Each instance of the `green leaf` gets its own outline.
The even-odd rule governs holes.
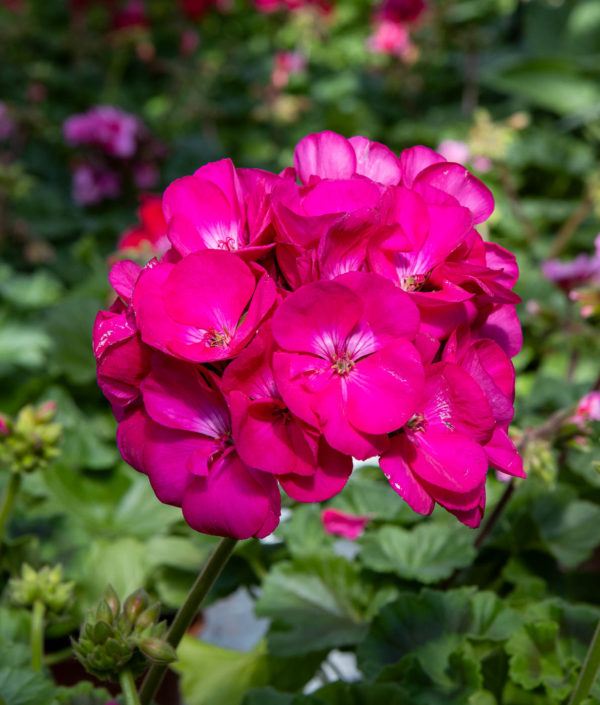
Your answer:
[[[562,115],[569,115],[596,107],[600,101],[600,90],[597,83],[593,78],[588,78],[572,61],[550,58],[520,60],[502,68],[486,74],[484,80],[490,86],[501,91],[524,98],[535,106],[545,108]]]
[[[557,492],[540,497],[533,506],[532,514],[539,524],[541,536],[544,544],[557,560],[567,567],[574,567],[586,560],[600,543],[600,506],[586,501],[566,501]]]
[[[558,645],[557,641],[559,626],[556,622],[546,621],[539,621],[524,625],[511,636],[506,644],[506,651],[509,655],[510,675],[513,680],[527,690],[532,690],[541,685],[545,686],[548,695],[559,700],[567,696],[575,684],[575,675],[572,668],[567,669],[561,661],[558,651]]]
[[[434,522],[421,524],[409,530],[393,526],[385,526],[378,530],[369,533],[360,540],[361,546],[360,558],[367,567],[379,572],[392,572],[406,579],[418,580],[424,583],[433,583],[450,576],[455,569],[467,567],[474,561],[476,553],[473,543],[473,532],[466,527],[456,524],[451,527]]]
[[[300,696],[293,701],[293,705],[416,705],[401,686],[389,683],[381,684],[354,683],[350,684],[340,681],[327,685],[308,696]]]
[[[394,491],[390,491],[390,486],[379,467],[365,467],[353,472],[344,490],[334,498],[328,506],[356,514],[369,515],[378,520],[399,521],[406,523],[413,523],[421,519]]]
[[[275,620],[267,636],[270,652],[283,656],[292,656],[318,650],[357,643],[366,634],[368,617],[393,596],[394,592],[388,589],[377,592],[370,586],[361,580],[358,568],[341,557],[313,556],[309,558],[277,564],[268,574],[263,584],[263,592],[256,605],[257,614]]]
[[[284,686],[286,682],[295,689],[299,688],[310,679],[322,657],[308,662],[308,669],[299,661],[289,662],[269,656],[264,639],[250,652],[238,652],[199,641],[189,636],[185,636],[178,649],[179,660],[171,666],[182,676],[182,691],[187,705],[238,705],[249,690],[269,685]],[[274,691],[270,691],[271,699],[264,702],[288,702],[277,695]],[[282,669],[288,671],[282,679]],[[290,671],[293,677],[290,682]]]
[[[333,537],[325,532],[321,519],[321,507],[312,503],[295,507],[290,518],[278,527],[277,532],[284,540],[290,552],[294,555],[300,556],[314,554],[330,549],[334,541]]]
[[[505,640],[520,621],[517,614],[505,607],[497,596],[489,592],[478,592],[472,586],[443,592],[424,588],[420,594],[402,593],[394,603],[384,606],[372,622],[367,636],[359,646],[357,653],[359,667],[369,679],[377,677],[386,666],[396,664],[406,656],[414,657],[424,672],[435,683],[443,687],[450,687],[456,682],[451,673],[450,656],[470,642]]]
[[[241,705],[292,705],[295,701],[295,697],[293,694],[281,693],[270,687],[253,689],[246,693]]]
[[[17,668],[1,665],[0,670],[0,698],[8,705],[51,705],[55,692],[53,684],[41,673],[28,668]]]
[[[46,329],[53,340],[55,349],[52,359],[52,372],[64,374],[70,382],[77,385],[86,384],[93,381],[96,376],[96,367],[91,344],[93,322],[102,302],[95,298],[81,293],[72,294],[47,312],[46,321]]]
[[[3,267],[0,271],[0,296],[8,301],[17,308],[26,309],[44,308],[53,304],[60,298],[63,288],[60,282],[49,272],[41,269],[30,275],[20,275],[11,273],[8,267]]]

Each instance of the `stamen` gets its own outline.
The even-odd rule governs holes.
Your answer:
[[[351,359],[350,354],[347,350],[343,355],[336,354],[336,355],[333,359],[333,363],[331,369],[335,371],[338,375],[344,376],[348,375],[355,366],[355,362]]]

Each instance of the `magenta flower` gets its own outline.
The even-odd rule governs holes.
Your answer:
[[[362,534],[366,525],[369,521],[371,517],[368,515],[358,515],[331,508],[322,511],[321,518],[325,531],[330,534],[341,536],[350,540],[355,540]]]
[[[374,274],[348,273],[331,282],[317,282],[303,287],[282,302],[273,317],[273,335],[282,350],[274,354],[275,378],[284,400],[293,413],[307,423],[321,430],[330,445],[341,452],[363,459],[378,453],[388,443],[385,434],[399,427],[409,419],[415,410],[423,384],[423,370],[419,353],[411,342],[418,331],[419,315],[409,297],[384,279]]]
[[[246,259],[258,259],[272,249],[271,216],[268,196],[279,179],[275,175],[260,170],[250,169],[237,170],[229,158],[207,165],[197,170],[194,175],[181,178],[172,183],[165,192],[163,199],[163,211],[168,224],[168,236],[175,249],[183,256],[200,250],[211,249],[243,253]]]
[[[239,538],[266,536],[279,523],[280,489],[299,502],[323,501],[341,492],[352,470],[352,459],[379,456],[382,469],[395,490],[416,511],[428,515],[437,502],[468,526],[478,526],[484,511],[487,467],[522,478],[522,461],[507,432],[514,413],[514,368],[510,360],[523,344],[512,291],[519,273],[513,254],[482,239],[476,228],[493,210],[491,192],[465,168],[424,147],[408,148],[399,158],[385,146],[366,139],[324,132],[307,136],[295,147],[294,166],[277,175],[254,169],[236,169],[230,159],[212,163],[168,186],[161,204],[154,200],[143,214],[144,229],[128,233],[130,245],[150,233],[171,246],[143,268],[130,261],[117,262],[109,276],[118,298],[109,311],[99,312],[93,331],[99,383],[118,419],[118,445],[125,460],[148,477],[159,500],[181,507],[187,523],[201,532]],[[367,518],[327,514],[329,530],[356,538]]]
[[[487,455],[481,445],[490,440],[494,425],[493,415],[487,400],[476,382],[458,366],[450,363],[436,363],[429,367],[421,406],[401,431],[391,437],[389,449],[381,456],[381,468],[392,486],[416,512],[430,515],[436,502],[458,517],[462,522],[474,526],[479,524],[482,514],[482,503],[485,497],[485,478],[488,467]]]
[[[152,361],[152,369],[142,382],[143,410],[137,410],[119,424],[118,441],[121,452],[139,470],[147,474],[160,501],[182,507],[184,518],[193,528],[204,533],[244,538],[265,536],[273,530],[279,521],[280,497],[276,480],[270,475],[248,467],[240,459],[232,440],[230,415],[217,376],[192,365],[156,354]]]
[[[245,347],[275,302],[275,286],[273,280],[259,267],[252,268],[235,255],[223,251],[205,250],[188,255],[174,264],[169,262],[151,263],[142,272],[133,295],[133,305],[142,339],[147,344],[168,354],[195,362],[208,362],[233,358]]]
[[[352,470],[351,459],[330,447],[318,431],[291,413],[277,389],[271,363],[276,348],[269,325],[265,324],[254,340],[226,370],[223,380],[223,388],[228,393],[233,425],[233,434],[240,456],[247,464],[277,476],[285,492],[298,501],[322,501],[340,492]]]

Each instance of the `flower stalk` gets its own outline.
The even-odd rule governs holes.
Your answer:
[[[34,603],[31,615],[30,640],[31,652],[31,663],[33,670],[41,671],[44,657],[44,631],[45,605],[41,600],[37,599]]]
[[[2,498],[2,502],[0,506],[0,546],[2,545],[4,538],[4,533],[6,525],[12,513],[13,507],[21,485],[21,476],[19,473],[11,472],[9,481]]]
[[[194,583],[175,617],[167,634],[166,640],[172,647],[176,649],[186,631],[191,624],[200,606],[224,568],[237,542],[237,539],[223,537]],[[158,664],[153,664],[146,675],[140,690],[140,705],[150,705],[161,683],[168,665]]]
[[[597,625],[591,641],[576,685],[568,705],[580,705],[587,697],[596,678],[600,665],[600,620]]]
[[[123,696],[126,705],[140,705],[140,704],[133,675],[130,669],[124,669],[120,674],[119,678]]]

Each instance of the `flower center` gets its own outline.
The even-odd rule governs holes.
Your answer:
[[[223,348],[227,347],[231,339],[231,337],[226,329],[219,331],[215,329],[208,329],[204,336],[203,341],[208,347],[218,347]]]
[[[229,251],[237,250],[237,247],[235,239],[231,237],[227,237],[218,241],[218,249]]]
[[[421,274],[417,274],[411,275],[404,276],[400,278],[400,286],[403,290],[408,292],[417,291],[422,288],[426,280],[427,275]]]
[[[337,354],[335,355],[331,369],[341,376],[347,376],[350,372],[355,366],[355,362],[352,360],[348,351],[346,351],[343,355]]]
[[[424,432],[426,428],[427,422],[425,415],[420,413],[417,413],[412,416],[406,424],[407,427],[412,430],[418,432]]]

